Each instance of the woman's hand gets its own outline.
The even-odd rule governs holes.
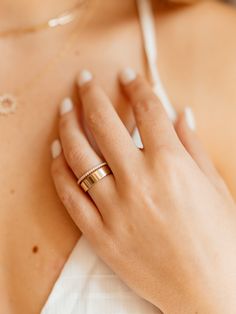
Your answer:
[[[196,136],[186,122],[186,115],[181,114],[174,128],[161,105],[146,81],[130,70],[121,75],[123,90],[132,106],[144,147],[141,151],[136,147],[129,133],[115,111],[109,99],[94,81],[89,72],[82,72],[79,81],[79,93],[82,110],[76,110],[68,99],[62,104],[59,130],[63,151],[60,155],[60,141],[53,142],[53,154],[52,173],[57,191],[60,198],[76,224],[93,246],[99,256],[139,295],[157,306],[165,313],[177,314],[206,313],[236,313],[236,210],[235,205],[223,181],[204,152]],[[105,159],[113,172],[94,185],[87,194],[77,185],[77,179],[90,169],[104,161]],[[96,144],[98,149],[93,149],[83,128],[83,119]]]

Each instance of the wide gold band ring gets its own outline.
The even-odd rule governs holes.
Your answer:
[[[112,174],[112,172],[110,168],[106,162],[103,163],[93,168],[88,171],[82,176],[80,178],[78,181],[78,183],[82,189],[86,192],[96,183],[102,179],[106,176],[110,174]]]

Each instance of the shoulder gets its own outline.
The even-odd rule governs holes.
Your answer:
[[[170,22],[171,25],[176,26],[175,31],[182,32],[182,35],[189,36],[193,39],[198,39],[202,41],[208,39],[206,43],[213,42],[219,42],[220,37],[230,41],[235,38],[236,30],[236,6],[216,1],[211,1],[197,0],[195,4],[189,5],[170,5],[165,9],[158,12],[158,8],[155,9],[158,23],[158,16],[163,17]],[[230,43],[236,45],[236,41],[234,40]],[[178,28],[177,22],[180,26]]]
[[[219,170],[224,177],[236,199],[236,166],[235,162],[236,154],[236,149],[235,145],[236,137],[236,126],[234,117],[236,116],[236,87],[235,89],[236,78],[236,7],[226,4],[218,2],[205,2],[194,6],[190,9],[188,18],[190,28],[185,40],[190,42],[193,49],[191,53],[196,61],[194,70],[192,72],[196,73],[196,80],[193,84],[197,87],[203,96],[198,98],[203,102],[201,111],[203,116],[199,113],[199,129],[199,134],[207,147]],[[195,104],[197,113],[201,104]]]
[[[203,40],[210,39],[210,42],[219,42],[220,38],[231,41],[231,39],[235,39],[236,29],[236,6],[216,1],[212,1],[196,0],[196,3],[191,5],[180,5],[174,4],[159,8],[155,3],[159,1],[153,1],[156,16],[157,28],[160,21],[165,20],[164,24],[173,26],[172,30],[177,34],[181,34],[187,39],[188,35],[190,35],[190,39],[195,40],[199,39],[203,44]],[[234,40],[230,43],[236,45],[236,41]],[[209,44],[209,41],[205,42]]]
[[[203,129],[199,131],[202,138],[208,138],[209,143],[205,143],[209,150],[219,170],[228,184],[236,200],[236,167],[235,163],[236,153],[235,141],[236,127],[234,118],[236,115],[236,90],[235,88],[236,78],[236,7],[218,2],[201,3],[192,8],[190,15],[192,16],[191,32],[195,34],[191,40],[196,56],[197,62],[201,75],[203,84],[199,83],[200,76],[195,84],[200,87],[202,93],[209,94],[204,97],[206,100],[205,105],[207,109],[204,112],[207,117],[207,123],[199,121]],[[192,38],[190,33],[188,38]]]
[[[157,39],[159,43],[159,53],[160,63],[163,63],[163,69],[167,69],[167,74],[173,78],[170,86],[174,88],[177,86],[181,91],[181,86],[189,86],[190,90],[198,88],[205,92],[206,88],[224,101],[225,105],[231,103],[235,108],[236,98],[236,89],[235,89],[236,75],[236,6],[226,4],[216,1],[199,1],[195,4],[182,6],[168,9],[163,13],[156,14]],[[163,76],[165,77],[165,70]]]
[[[222,70],[221,65],[224,64],[225,70],[232,70],[232,65],[236,66],[236,6],[231,5],[216,1],[206,1],[198,0],[195,4],[189,5],[173,5],[169,6],[165,9],[161,9],[155,8],[156,22],[158,41],[160,42],[159,49],[163,46],[166,51],[167,46],[173,51],[180,62],[182,57],[185,60],[194,60],[193,64],[214,64],[219,66]]]
[[[231,5],[215,1],[199,1],[199,3],[191,6],[181,13],[185,15],[185,20],[183,19],[184,27],[184,31],[186,35],[186,39],[191,40],[195,49],[197,44],[199,52],[201,48],[208,58],[207,49],[211,55],[215,55],[223,58],[227,55],[234,60],[235,58],[236,46],[236,42],[235,38],[236,34],[236,5],[235,7]]]
[[[194,5],[190,8],[186,9],[186,11],[181,14],[185,14],[185,21],[183,18],[183,36],[193,50],[189,53],[193,53],[196,58],[205,68],[212,71],[207,73],[218,73],[217,70],[221,73],[218,83],[227,84],[229,88],[233,77],[235,81],[236,69],[236,6],[234,6],[220,2],[214,1],[199,1],[199,3]]]
[[[163,13],[156,13],[157,31],[159,46],[160,70],[169,94],[175,104],[188,104],[192,106],[196,116],[198,128],[198,134],[230,188],[236,199],[236,149],[235,145],[236,137],[236,126],[235,122],[236,110],[236,39],[236,7],[215,1],[198,1],[198,3],[173,9],[172,8]]]
[[[199,1],[192,5],[173,6],[167,9],[156,11],[156,19],[157,37],[160,61],[162,69],[167,69],[166,74],[172,75],[174,84],[173,89],[178,83],[178,79],[181,72],[182,86],[191,84],[198,87],[202,82],[202,88],[208,84],[211,91],[215,85],[221,86],[222,90],[218,89],[215,92],[228,91],[235,103],[236,99],[235,83],[236,77],[236,7],[215,1]],[[165,79],[165,70],[163,75]],[[188,78],[191,77],[191,82]]]
[[[221,51],[228,50],[232,47],[236,47],[235,34],[236,36],[236,5],[235,7],[231,5],[219,2],[213,1],[208,2],[200,1],[200,3],[194,5],[186,11],[186,23],[189,22],[190,30],[197,29],[199,41],[203,44],[207,45],[212,44],[215,46],[220,45]]]
[[[216,21],[219,26],[219,18],[221,18],[223,23],[222,26],[227,26],[227,24],[231,23],[235,24],[236,11],[236,7],[228,3],[212,0],[214,1],[199,1],[195,3],[197,4],[192,5],[192,10],[193,14],[197,14],[195,15],[201,14],[204,19],[204,22],[209,24]]]

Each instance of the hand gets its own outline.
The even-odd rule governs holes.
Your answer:
[[[154,304],[165,313],[205,313],[235,313],[236,305],[236,210],[234,202],[221,178],[203,150],[195,134],[187,125],[185,115],[181,114],[174,128],[158,100],[145,80],[129,71],[129,76],[124,73],[121,77],[123,91],[127,96],[132,107],[144,146],[143,150],[137,149],[129,133],[123,124],[107,96],[86,71],[82,73],[79,82],[79,93],[82,110],[73,109],[70,101],[66,100],[61,108],[61,114],[59,132],[63,150],[61,155],[58,141],[54,142],[53,149],[54,160],[52,164],[52,174],[59,197],[77,225],[102,259],[139,295]],[[87,194],[77,185],[77,179],[87,171],[105,160],[113,172],[94,185]],[[99,150],[95,151],[88,140],[83,127],[82,120],[93,137]]]

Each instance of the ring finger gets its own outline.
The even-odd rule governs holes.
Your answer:
[[[94,151],[94,150],[90,144],[82,128],[81,123],[81,119],[77,115],[72,102],[68,97],[62,103],[60,110],[61,117],[60,118],[59,131],[64,154],[68,164],[78,179],[85,173],[94,167],[105,161]],[[88,192],[96,204],[99,208],[103,208],[107,206],[105,206],[106,198],[104,198],[104,189],[112,194],[114,185],[115,185],[114,178],[112,175],[108,175],[98,182],[92,186]]]

